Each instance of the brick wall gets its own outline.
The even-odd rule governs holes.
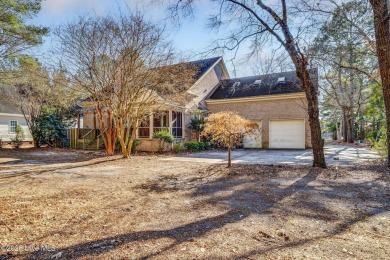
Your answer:
[[[305,130],[306,134],[305,147],[311,147],[310,132],[310,128],[307,111],[307,101],[303,96],[298,98],[270,100],[263,100],[232,103],[218,103],[220,104],[207,103],[207,108],[214,113],[224,111],[234,111],[249,120],[262,120],[262,148],[269,148],[269,121],[273,119],[305,119]]]

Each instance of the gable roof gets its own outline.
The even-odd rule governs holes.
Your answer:
[[[285,72],[254,76],[224,80],[219,83],[215,91],[210,95],[209,99],[224,99],[239,98],[259,96],[270,95],[284,94],[304,92],[300,79],[296,76],[296,71],[288,71],[290,72]],[[318,87],[318,69],[310,69],[309,72],[312,79],[317,89]]]
[[[192,91],[193,87],[195,87],[197,82],[204,76],[206,75],[208,71],[212,69],[222,58],[221,56],[216,57],[198,60],[181,63],[179,64],[195,69],[193,75],[191,75],[192,79],[192,84],[189,84],[187,88],[183,88],[180,92],[173,96],[169,97],[169,101],[182,106],[188,105],[198,107],[198,102],[193,103],[194,99],[197,98],[197,94]],[[174,66],[176,65],[171,65]]]
[[[222,57],[218,56],[220,57],[215,57],[211,58],[198,60],[194,61],[187,62],[188,65],[195,67],[198,69],[196,74],[194,76],[194,80],[196,81],[200,79],[218,60],[222,58]]]
[[[12,91],[15,90],[11,87],[3,85],[1,85],[0,88],[0,113],[12,114],[16,114],[18,115],[22,114],[21,110],[11,101],[9,95],[6,94],[10,92],[8,91]]]

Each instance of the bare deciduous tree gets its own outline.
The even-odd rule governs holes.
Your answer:
[[[306,24],[310,19],[310,13],[305,15],[302,13],[298,16],[296,11],[298,6],[301,1],[288,1],[284,0],[276,1],[268,5],[262,0],[253,1],[239,0],[218,0],[219,8],[220,11],[210,19],[210,23],[211,27],[216,28],[227,25],[235,26],[236,29],[232,31],[231,35],[217,42],[217,47],[232,50],[236,50],[246,40],[251,40],[253,50],[252,54],[263,47],[265,42],[275,42],[284,48],[289,55],[295,67],[298,78],[301,80],[306,96],[311,133],[311,141],[314,157],[313,166],[318,167],[326,167],[323,146],[319,116],[318,92],[314,83],[309,74],[310,65],[310,61],[303,48],[307,43],[302,35],[305,29],[310,30],[310,25]],[[180,1],[170,0],[171,4],[170,9],[176,18],[182,12],[186,13],[191,12],[195,0],[188,0]]]
[[[54,32],[61,44],[57,50],[64,57],[64,61],[73,77],[94,102],[98,117],[103,141],[108,155],[112,155],[114,152],[116,139],[120,141],[122,153],[125,158],[129,157],[140,121],[147,115],[165,103],[167,96],[171,96],[183,90],[192,79],[196,68],[189,68],[183,63],[171,66],[174,57],[171,44],[165,41],[164,30],[145,20],[140,13],[118,16],[116,17],[81,17],[66,25],[60,27]]]
[[[235,138],[246,134],[251,135],[254,131],[260,129],[258,124],[245,119],[238,115],[237,113],[229,111],[224,112],[220,112],[212,114],[206,118],[206,122],[202,134],[205,136],[211,136],[212,140],[214,140],[226,144],[228,149],[228,167],[231,167],[231,147]]]

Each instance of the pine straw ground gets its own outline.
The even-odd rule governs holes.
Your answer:
[[[117,156],[107,158],[99,154],[76,151],[48,150],[31,150],[19,151],[1,150],[0,155],[0,259],[303,259],[388,259],[390,252],[390,174],[385,167],[378,165],[366,165],[344,168],[316,169],[304,166],[288,166],[234,165],[230,170],[222,165],[167,161],[156,155],[144,155],[125,160]]]

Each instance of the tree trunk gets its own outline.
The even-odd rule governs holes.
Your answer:
[[[122,154],[124,155],[124,158],[130,158],[134,141],[136,138],[136,134],[138,130],[139,125],[139,121],[138,119],[135,123],[130,135],[130,132],[131,127],[129,126],[127,127],[129,127],[127,131],[128,131],[126,135],[128,139],[126,141],[127,145],[126,146],[126,153]],[[130,125],[132,124],[127,124]],[[129,138],[129,134],[130,136]]]
[[[353,112],[351,108],[348,109],[347,122],[347,142],[350,143],[354,143],[354,119]]]
[[[326,163],[324,154],[323,143],[321,135],[321,129],[319,117],[318,96],[317,89],[309,75],[308,68],[308,61],[305,55],[299,51],[292,35],[287,25],[282,22],[281,26],[283,33],[285,37],[285,48],[288,53],[294,64],[296,69],[297,77],[301,80],[308,104],[308,112],[310,127],[311,137],[311,141],[313,152],[313,167],[317,167],[326,168]]]
[[[306,98],[308,103],[308,109],[309,119],[311,134],[311,141],[313,152],[313,156],[314,158],[313,163],[313,167],[317,167],[326,168],[326,164],[323,147],[323,142],[321,136],[321,130],[319,116],[318,99],[317,90],[312,81],[304,63],[299,63],[303,65],[297,68],[297,76],[301,81],[306,94]]]
[[[332,140],[337,141],[337,128],[332,134]]]
[[[34,136],[33,137],[33,143],[35,148],[40,148],[40,143],[38,139]]]
[[[374,21],[376,41],[376,49],[379,62],[379,66],[381,77],[383,89],[384,101],[386,113],[387,137],[387,166],[390,167],[390,69],[390,32],[389,11],[388,0],[370,0],[374,13]]]
[[[127,144],[126,148],[123,148],[122,146],[122,152],[123,158],[130,158],[131,154],[131,149],[133,142],[133,140],[129,140],[128,144]]]
[[[232,142],[231,138],[232,139],[230,135],[228,142],[228,168],[230,168],[232,164],[231,163],[231,140]]]
[[[101,136],[105,145],[106,155],[110,156],[114,155],[115,150],[116,136],[116,131],[114,126],[113,125],[112,120],[112,116],[110,112],[111,111],[106,111],[107,117],[108,118],[104,118],[103,114],[103,110],[100,106],[99,103],[96,108],[97,110],[100,123],[100,128]],[[107,128],[106,126],[107,123]]]
[[[347,120],[347,111],[345,107],[342,107],[342,125],[341,130],[342,132],[343,142],[347,142],[347,125],[348,127]]]
[[[349,97],[350,102],[348,110],[348,143],[354,143],[355,137],[354,133],[355,129],[354,125],[355,125],[354,111],[355,95],[354,73],[355,72],[351,69],[350,69],[349,77],[350,89],[350,99]],[[354,62],[353,47],[351,43],[350,45],[350,52],[349,63],[351,68],[354,66]]]
[[[335,127],[335,131],[333,133],[332,139],[336,141],[337,139],[338,141],[338,131],[339,131],[336,113],[335,108],[333,112],[333,116]]]
[[[105,135],[105,138],[102,139],[106,139],[105,146],[106,153],[109,157],[110,156],[114,155],[115,149],[115,144],[116,138],[114,132],[114,130],[111,125],[110,129],[109,127],[106,132],[102,134],[102,136]]]

